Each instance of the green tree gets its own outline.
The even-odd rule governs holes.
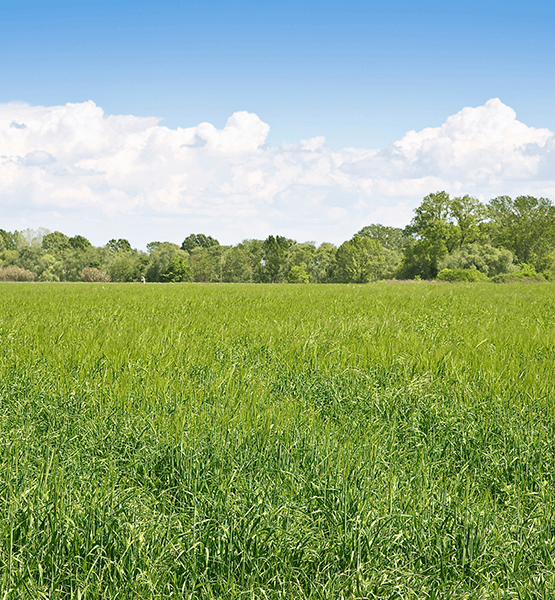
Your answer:
[[[168,268],[161,276],[161,281],[173,283],[180,282],[189,282],[193,280],[193,276],[192,269],[188,261],[186,254],[182,251],[178,253],[174,254],[170,260]]]
[[[198,246],[192,249],[189,254],[191,267],[193,272],[193,278],[195,282],[215,282],[220,281],[220,275],[223,275],[222,253],[225,252],[225,248],[218,246],[212,246],[207,248]]]
[[[203,248],[207,249],[216,246],[220,245],[218,241],[210,236],[206,236],[205,234],[198,233],[200,234],[191,234],[182,242],[181,249],[185,251],[190,252],[195,248]]]
[[[255,283],[267,282],[267,275],[265,270],[265,266],[263,258],[263,246],[264,242],[262,240],[252,239],[246,239],[242,243],[248,251],[252,274],[252,281]]]
[[[178,245],[168,242],[153,242],[146,245],[150,253],[145,273],[146,280],[152,282],[159,282],[164,281],[165,274],[170,272],[170,266],[172,259],[177,255],[181,253],[186,260],[188,255],[182,251]]]
[[[507,196],[500,196],[490,201],[487,208],[489,217],[491,221],[491,234],[494,245],[499,245],[513,252],[519,262],[530,264],[538,271],[549,269],[551,252],[555,249],[555,208],[550,200],[546,198],[537,198],[530,196],[520,196],[513,200]]]
[[[248,242],[243,242],[231,248],[226,252],[223,267],[223,282],[246,283],[253,281],[253,273],[252,254],[250,250]]]
[[[112,239],[108,241],[106,247],[112,252],[127,252],[132,250],[130,243],[127,239]]]
[[[475,199],[468,196],[451,199],[447,193],[443,191],[430,194],[424,198],[420,206],[415,209],[415,216],[405,230],[410,239],[405,247],[403,261],[400,270],[400,276],[411,278],[418,276],[428,279],[432,279],[436,277],[439,270],[439,262],[450,253],[466,244],[475,242],[480,237],[482,230],[481,225],[485,216],[484,206]]]
[[[398,252],[402,252],[407,244],[407,233],[403,229],[394,227],[386,226],[379,224],[372,224],[362,228],[356,235],[369,238],[378,241],[382,246],[384,248]]]
[[[132,249],[130,243],[125,239],[112,239],[107,244],[104,250],[107,254],[107,259],[102,270],[107,272],[112,281],[121,282],[125,282],[138,281],[144,275],[149,263],[149,256],[143,252]],[[77,269],[74,270],[79,278],[82,271],[82,266],[81,270]],[[96,267],[91,261],[87,266]],[[82,252],[74,250],[74,252],[82,255]]]
[[[292,245],[288,254],[285,271],[288,273],[287,278],[289,281],[289,273],[293,266],[299,266],[304,265],[310,283],[326,283],[332,280],[333,273],[332,273],[335,263],[335,256],[337,249],[334,245],[324,242],[318,247],[311,241]]]
[[[37,272],[38,280],[42,282],[59,282],[64,270],[63,262],[52,254],[46,253],[41,258],[39,264],[39,268]]]
[[[293,265],[289,271],[288,280],[289,283],[309,284],[309,277],[306,270],[306,265],[302,264],[300,265]]]
[[[44,249],[34,246],[25,246],[19,250],[17,265],[22,268],[34,273],[36,276],[41,270],[41,258],[47,253]]]
[[[2,229],[0,229],[0,251],[7,250],[17,250],[17,245],[14,233],[12,233]]]
[[[287,274],[287,280],[290,281],[290,275],[292,267],[298,267],[302,265],[307,273],[307,277],[311,278],[308,274],[314,262],[317,250],[316,245],[312,242],[306,242],[304,243],[297,243],[292,246],[287,256],[287,263],[284,270]]]
[[[264,266],[264,277],[267,282],[276,283],[286,280],[285,274],[289,252],[295,243],[293,240],[280,236],[275,236],[271,235],[262,243],[262,255]]]
[[[379,279],[385,266],[385,260],[382,247],[376,240],[355,235],[352,239],[343,243],[337,250],[336,256],[335,277],[336,281],[342,283],[366,283]]]
[[[148,259],[147,256],[136,251],[128,252],[117,252],[114,256],[109,264],[108,273],[112,281],[121,282],[127,282],[138,281],[144,273]]]
[[[92,247],[92,245],[88,239],[80,235],[72,236],[68,241],[70,246],[77,250],[86,250]]]
[[[69,237],[59,231],[55,231],[46,235],[45,235],[42,241],[42,248],[47,251],[52,252],[59,252],[70,247]]]
[[[11,241],[11,234],[5,230],[4,229],[0,229],[0,252],[1,252],[7,249]]]
[[[63,264],[63,271],[59,278],[64,281],[81,281],[81,271],[87,267],[94,266],[99,262],[98,257],[98,249],[91,247],[85,249],[70,247],[57,254],[57,256]]]
[[[308,267],[308,272],[311,283],[330,283],[333,279],[333,271],[335,266],[337,247],[332,244],[324,241],[316,250],[312,263]]]
[[[487,215],[486,207],[479,201],[475,198],[466,195],[462,197],[457,197],[452,199],[450,209],[451,217],[454,221],[458,229],[458,245],[461,249],[464,245],[475,243],[483,238],[483,231],[481,227]]]

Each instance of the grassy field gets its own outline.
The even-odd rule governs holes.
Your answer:
[[[555,285],[409,283],[358,286],[63,284],[0,284],[0,598],[199,598],[268,599],[415,598],[555,598]]]

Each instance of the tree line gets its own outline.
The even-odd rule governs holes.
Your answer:
[[[386,279],[486,280],[505,281],[528,279],[555,279],[555,207],[549,199],[529,196],[510,197],[500,196],[485,204],[469,196],[453,197],[443,191],[429,194],[415,210],[413,219],[405,229],[373,224],[367,225],[338,247],[326,242],[318,245],[312,242],[299,243],[286,237],[269,235],[265,240],[248,239],[234,246],[223,245],[207,234],[191,234],[179,245],[169,242],[153,241],[147,245],[147,252],[134,249],[127,239],[112,239],[104,247],[95,247],[82,235],[70,237],[58,231],[51,232],[45,229],[8,232],[0,228],[0,281],[45,281],[130,282],[144,280],[153,282],[322,283],[364,283]]]

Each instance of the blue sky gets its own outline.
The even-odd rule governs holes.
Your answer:
[[[167,127],[192,126],[206,120],[220,127],[235,110],[252,111],[271,126],[268,142],[289,141],[323,135],[331,147],[381,147],[400,138],[407,130],[439,125],[449,116],[465,106],[477,106],[495,96],[516,110],[519,119],[532,126],[555,128],[555,44],[553,40],[555,2],[444,2],[262,1],[190,2],[28,2],[1,2],[0,35],[0,102],[17,100],[48,106],[92,99],[108,113],[163,117]]]
[[[444,188],[452,194],[471,194],[485,201],[499,194],[530,194],[555,198],[555,43],[553,39],[555,3],[544,1],[391,2],[325,1],[190,1],[0,2],[0,226],[6,229],[46,227],[89,236],[95,244],[122,235],[141,248],[156,238],[180,242],[188,233],[203,231],[227,243],[279,233],[300,240],[342,242],[370,221],[404,227],[424,195]]]

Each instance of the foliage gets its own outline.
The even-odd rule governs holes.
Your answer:
[[[335,258],[337,249],[334,245],[324,242],[318,247],[312,242],[297,244],[293,244],[289,251],[285,271],[289,273],[294,266],[303,266],[308,276],[310,283],[327,283],[331,281],[333,277],[333,270],[335,266]]]
[[[43,239],[41,245],[44,250],[49,251],[58,251],[66,249],[70,247],[69,237],[59,231],[55,231],[46,235]]]
[[[484,273],[474,268],[457,268],[453,269],[445,268],[438,273],[437,278],[439,281],[454,282],[470,282],[485,281],[489,278]]]
[[[545,275],[537,273],[533,265],[521,263],[518,270],[508,273],[503,273],[491,278],[496,283],[526,282],[537,282],[546,281]]]
[[[192,249],[189,256],[192,273],[193,281],[198,282],[216,282],[220,281],[220,274],[223,278],[223,255],[225,248],[215,245],[207,248],[199,246]]]
[[[35,274],[21,267],[11,265],[6,267],[0,267],[0,281],[9,281],[14,282],[18,281],[22,282],[30,282],[35,280]]]
[[[160,281],[173,283],[193,281],[193,273],[186,256],[181,253],[176,253],[171,257],[167,270],[162,275]]]
[[[400,271],[401,278],[413,278],[418,275],[425,279],[433,279],[438,275],[440,261],[456,249],[477,241],[482,237],[481,225],[485,217],[485,210],[478,200],[467,196],[452,199],[445,191],[431,194],[424,198],[420,206],[415,209],[415,215],[410,224],[405,230],[406,234],[412,238],[406,245],[404,259]]]
[[[407,233],[403,229],[394,227],[386,226],[379,224],[372,224],[362,228],[356,235],[363,237],[368,237],[377,241],[386,249],[397,252],[402,253],[408,241]]]
[[[81,273],[81,280],[84,282],[109,282],[110,278],[108,274],[96,268],[92,267],[85,267]]]
[[[248,242],[243,242],[231,248],[224,254],[223,271],[222,276],[223,282],[234,283],[248,283],[253,281],[253,257]]]
[[[150,253],[148,264],[146,268],[145,275],[146,280],[150,282],[162,282],[166,273],[170,272],[170,264],[172,260],[177,254],[182,253],[187,256],[178,245],[168,242],[153,242],[147,246]]]
[[[117,251],[113,252],[108,266],[107,273],[112,281],[123,282],[139,281],[144,274],[148,263],[148,256],[142,253],[133,250],[129,251]]]
[[[7,231],[3,229],[0,229],[0,251],[9,250],[17,250],[16,237],[17,232],[12,233]]]
[[[128,252],[132,250],[131,246],[128,240],[124,239],[112,239],[106,245],[107,249],[111,252],[117,253]]]
[[[496,248],[488,244],[482,244],[474,243],[456,249],[453,253],[443,258],[439,263],[438,267],[440,270],[445,269],[470,269],[474,268],[488,276],[492,277],[502,273],[510,273],[518,268],[514,263],[514,255],[509,250],[502,248]]]
[[[309,277],[306,271],[306,266],[303,264],[299,265],[293,265],[290,270],[288,277],[288,282],[292,283],[309,284]]]
[[[381,246],[376,240],[366,237],[356,235],[349,241],[344,243],[337,249],[335,269],[335,281],[342,283],[367,283],[371,281],[375,281],[382,277],[385,267],[385,259],[383,250]]]
[[[92,245],[88,239],[80,235],[72,236],[68,241],[70,246],[75,249],[84,251],[92,247]]]
[[[91,268],[104,272],[114,281],[139,281],[143,276],[150,282],[193,281],[197,282],[280,283],[298,279],[304,269],[310,283],[362,283],[385,279],[435,279],[441,270],[476,269],[491,278],[518,271],[517,262],[531,265],[536,275],[517,274],[500,280],[538,280],[537,273],[550,280],[555,280],[555,208],[549,199],[520,196],[514,200],[505,196],[495,198],[486,206],[468,195],[451,198],[444,190],[427,195],[415,210],[413,220],[404,230],[379,224],[371,224],[361,228],[357,234],[338,248],[325,242],[318,246],[313,242],[298,243],[286,237],[270,235],[264,240],[248,239],[235,246],[221,246],[216,239],[204,234],[189,234],[180,247],[170,242],[153,241],[147,244],[148,255],[133,248],[127,239],[112,239],[102,248],[95,247],[81,235],[70,237],[58,231],[52,233],[44,229],[9,232],[0,229],[0,267],[17,266],[32,272],[38,281],[80,281],[84,269]]]
[[[488,205],[488,211],[491,222],[491,234],[494,244],[509,249],[516,257],[518,261],[533,265],[536,270],[541,271],[548,267],[549,261],[549,256],[555,247],[555,206],[546,198],[537,199],[531,196],[520,196],[513,200],[507,196],[500,196],[490,201]]]
[[[379,279],[391,280],[396,278],[402,265],[403,258],[403,254],[398,251],[383,247],[382,250],[384,257],[384,265],[381,271]]]
[[[333,277],[333,270],[335,266],[337,247],[330,243],[324,242],[316,248],[312,262],[308,264],[307,269],[311,283],[328,283],[332,281]]]
[[[270,235],[262,244],[262,258],[264,267],[262,273],[262,282],[275,283],[282,282],[286,280],[285,274],[287,257],[292,248],[296,244],[293,240],[280,236],[276,236]]]
[[[203,248],[207,249],[215,246],[219,246],[219,242],[214,238],[207,236],[203,234],[191,234],[184,240],[181,246],[181,249],[188,252],[192,252],[196,248]]]

